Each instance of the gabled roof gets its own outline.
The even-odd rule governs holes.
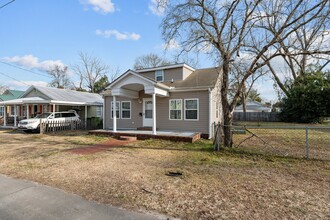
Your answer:
[[[140,73],[153,71],[160,70],[171,69],[175,68],[184,67],[192,71],[195,71],[195,69],[184,63],[178,63],[180,64],[165,65],[156,67],[148,68],[147,68],[136,70],[136,72]]]
[[[170,82],[164,82],[163,84],[167,85],[168,86],[173,87],[172,90],[189,89],[194,90],[192,89],[207,88],[214,88],[220,73],[220,68],[214,68],[216,67],[212,68],[198,69],[191,73],[186,79],[178,81]]]
[[[150,84],[160,86],[158,87],[169,89],[169,87],[162,83],[158,82],[155,80],[148,77],[142,75],[134,71],[129,69],[130,70],[128,70],[112,82],[110,84],[106,89],[110,89],[116,84],[122,80],[122,79],[131,74],[150,83]],[[106,94],[105,92],[104,94]]]
[[[76,104],[78,103],[82,104],[84,103],[88,105],[98,105],[103,104],[103,100],[101,95],[93,93],[74,91],[75,90],[61,89],[50,87],[32,86],[28,88],[28,90],[20,97],[24,98],[32,91],[35,89],[46,96],[51,100],[54,102],[68,103]]]
[[[6,101],[16,99],[20,97],[20,96],[24,94],[24,91],[14,90],[6,90],[6,92],[5,90],[1,96],[0,94],[0,101]]]

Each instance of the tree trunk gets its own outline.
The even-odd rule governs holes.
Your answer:
[[[242,101],[243,116],[243,121],[246,121],[246,98],[245,93],[243,90],[241,97],[242,95],[241,103]]]
[[[223,130],[224,134],[224,146],[227,147],[232,147],[233,143],[232,136],[232,129],[233,113],[227,110],[225,110],[224,115],[224,126]]]

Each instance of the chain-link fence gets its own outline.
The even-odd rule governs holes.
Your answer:
[[[322,126],[230,126],[233,136],[233,147],[235,147],[251,153],[280,156],[311,159],[330,160],[330,127]],[[214,126],[214,134],[220,133],[224,126],[218,124]],[[222,143],[222,135],[215,135],[216,139],[215,144],[220,141]]]

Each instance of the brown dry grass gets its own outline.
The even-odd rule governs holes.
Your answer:
[[[330,161],[304,160],[281,157],[275,157],[243,152],[242,149],[225,151],[217,154],[212,152],[210,142],[204,141],[193,144],[176,143],[165,141],[140,141],[130,144],[130,147],[113,148],[106,151],[88,155],[80,155],[69,153],[66,149],[83,147],[105,141],[104,137],[89,136],[81,133],[69,133],[57,135],[34,135],[0,131],[0,172],[14,177],[32,180],[78,194],[88,199],[108,204],[117,205],[136,210],[150,210],[185,219],[330,219]],[[164,174],[169,171],[179,171],[183,173],[183,177],[169,177]]]

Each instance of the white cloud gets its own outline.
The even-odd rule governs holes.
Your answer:
[[[6,57],[5,57],[0,60],[2,60],[9,63],[14,63],[28,69],[36,69],[40,71],[47,71],[51,69],[56,65],[61,66],[59,67],[63,67],[66,65],[60,60],[47,60],[39,62],[39,59],[36,57],[32,55],[26,55],[22,56]]]
[[[20,90],[25,90],[30,86],[34,85],[37,86],[41,86],[45,87],[49,84],[47,82],[41,81],[8,81],[10,82],[6,82],[6,86],[7,84],[9,88],[14,88]]]
[[[175,50],[179,48],[180,48],[180,46],[178,42],[174,39],[171,39],[170,41],[162,45],[162,48],[165,50]]]
[[[168,0],[151,0],[149,3],[149,10],[155,15],[159,16],[163,16],[168,4]]]
[[[115,7],[114,3],[110,0],[80,0],[81,4],[87,5],[91,5],[93,10],[97,12],[105,13],[105,14],[114,12],[115,11]]]
[[[135,41],[140,39],[141,37],[142,36],[138,34],[133,32],[132,33],[124,32],[120,32],[117,30],[96,30],[96,35],[102,36],[106,38],[109,38],[113,36],[118,40],[133,40]]]

